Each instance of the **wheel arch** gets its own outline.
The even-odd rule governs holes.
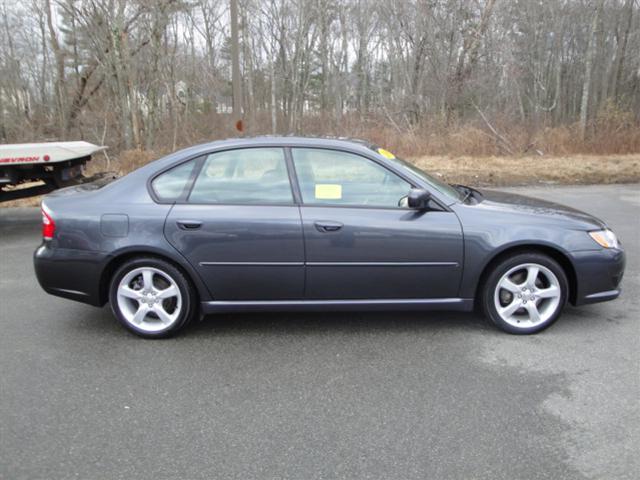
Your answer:
[[[112,254],[102,269],[99,282],[99,301],[101,306],[108,302],[109,294],[109,284],[112,277],[118,268],[128,260],[139,257],[151,257],[163,260],[171,264],[182,272],[195,290],[198,301],[205,300],[209,298],[209,293],[199,276],[189,264],[185,260],[170,254],[165,251],[147,246],[129,247]]]
[[[509,246],[495,253],[485,264],[480,275],[475,291],[475,297],[476,305],[480,298],[480,293],[492,269],[501,261],[506,258],[513,255],[523,253],[540,253],[548,256],[557,262],[561,267],[567,277],[569,288],[568,301],[575,306],[578,287],[577,273],[573,264],[567,253],[556,247],[545,244],[534,244],[528,243]]]

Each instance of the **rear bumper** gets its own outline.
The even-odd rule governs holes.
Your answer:
[[[593,251],[573,252],[573,263],[576,269],[577,283],[577,288],[574,305],[582,305],[612,300],[618,297],[621,292],[620,286],[624,273],[626,261],[625,251],[619,249],[602,249]]]
[[[100,283],[101,274],[107,255],[99,252],[59,248],[51,249],[45,241],[34,253],[34,268],[39,284],[47,293],[96,306],[101,306]]]

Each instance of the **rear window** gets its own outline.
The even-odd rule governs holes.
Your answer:
[[[196,160],[191,160],[157,176],[152,182],[152,188],[156,196],[160,201],[167,202],[177,201],[186,193],[193,170],[196,164]]]

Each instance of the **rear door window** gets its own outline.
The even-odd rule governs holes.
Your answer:
[[[196,160],[192,160],[175,167],[159,175],[153,180],[151,185],[157,199],[163,202],[175,202],[185,195],[188,188],[193,170],[196,164]]]
[[[208,155],[189,195],[188,203],[233,204],[293,204],[293,196],[287,169],[283,148],[248,148],[219,152]]]

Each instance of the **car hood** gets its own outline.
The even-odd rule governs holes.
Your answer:
[[[579,223],[587,228],[606,228],[605,223],[599,219],[589,214],[573,208],[556,203],[526,196],[507,192],[488,190],[480,190],[484,198],[481,204],[486,208],[492,208],[498,210],[508,211],[512,213],[529,214],[548,217],[552,219],[573,221]]]

